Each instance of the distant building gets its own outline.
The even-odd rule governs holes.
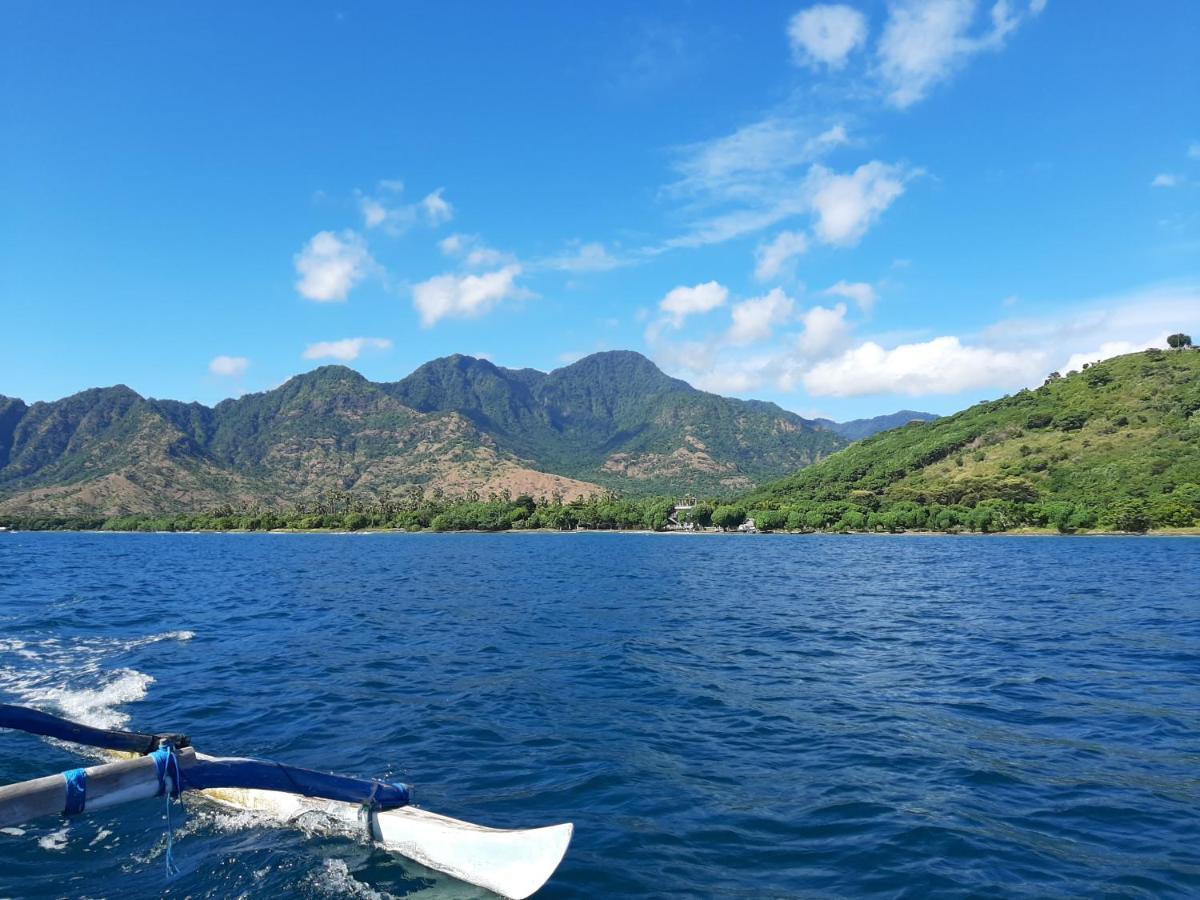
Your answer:
[[[738,532],[747,533],[758,533],[754,518],[748,518],[736,528]]]
[[[696,506],[696,498],[688,495],[674,505],[668,516],[667,530],[693,531],[697,530],[695,523],[690,521],[681,521],[681,514],[685,515]]]

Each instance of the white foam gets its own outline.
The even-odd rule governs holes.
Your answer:
[[[164,641],[188,641],[196,637],[193,631],[177,630],[135,638],[84,638],[68,643],[53,637],[40,640],[0,639],[0,694],[12,695],[24,704],[59,713],[82,723],[101,728],[117,728],[128,722],[130,716],[117,708],[143,699],[154,680],[152,676],[127,667],[109,668],[106,662],[133,650]]]
[[[325,858],[321,869],[314,871],[309,877],[309,882],[317,891],[326,896],[363,898],[363,900],[387,900],[394,895],[378,891],[357,879],[351,874],[345,860]]]
[[[42,837],[38,841],[39,846],[46,850],[53,851],[60,851],[66,848],[68,842],[69,826],[65,826],[58,830]]]

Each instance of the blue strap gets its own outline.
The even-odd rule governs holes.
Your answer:
[[[172,782],[171,797],[179,798],[182,787],[178,761],[173,746],[165,741],[157,750],[147,754],[155,763],[157,777],[159,785],[158,794],[162,795],[167,793],[166,780],[167,775],[171,776]]]
[[[62,773],[66,783],[66,797],[63,811],[65,815],[75,815],[83,812],[86,804],[87,780],[86,768],[76,768]]]
[[[180,770],[174,748],[169,742],[164,741],[157,749],[147,755],[154,760],[159,784],[158,795],[165,795],[165,813],[167,829],[167,843],[165,855],[165,862],[168,877],[179,875],[179,870],[173,859],[173,827],[171,817],[171,797],[179,798],[182,788]],[[171,789],[168,793],[166,781],[168,774],[172,778]]]

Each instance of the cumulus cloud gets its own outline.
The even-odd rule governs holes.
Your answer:
[[[888,350],[871,340],[834,358],[816,364],[802,377],[803,385],[811,395],[845,397],[875,394],[905,394],[915,396],[934,394],[953,394],[968,390],[998,386],[1018,387],[1031,383],[1044,374],[1046,357],[1038,351],[1001,351],[979,346],[965,346],[955,336],[942,336],[923,343],[903,344]]]
[[[816,306],[806,311],[802,317],[804,330],[797,340],[797,345],[802,354],[809,359],[818,359],[828,354],[843,342],[849,331],[849,326],[846,320],[847,307],[843,302],[831,308]]]
[[[209,365],[209,370],[212,374],[223,377],[235,377],[244,374],[249,367],[250,361],[247,357],[219,355],[212,359]]]
[[[877,292],[871,284],[863,282],[850,283],[844,280],[840,280],[825,290],[824,294],[830,296],[838,296],[854,301],[865,314],[871,312],[878,298]]]
[[[768,243],[760,245],[756,251],[755,278],[760,281],[768,281],[775,278],[797,257],[808,251],[808,238],[804,233],[784,230]]]
[[[999,0],[991,5],[987,22],[982,29],[975,28],[978,9],[977,0],[894,0],[889,6],[889,15],[877,47],[877,70],[889,92],[888,99],[896,107],[905,108],[924,98],[935,85],[951,76],[972,56],[984,50],[998,49],[1021,22],[1022,16],[1016,12],[1010,0]],[[1045,4],[1034,2],[1029,8],[1030,13],[1037,14]]]
[[[1179,186],[1185,181],[1182,177],[1173,173],[1159,173],[1151,182],[1151,187],[1158,188],[1171,188]]]
[[[813,186],[812,206],[816,214],[815,233],[822,242],[839,246],[853,246],[859,242],[867,230],[905,190],[905,181],[916,173],[908,172],[898,166],[872,161],[858,167],[852,174],[837,174],[822,166],[814,166],[809,178]]]
[[[740,346],[764,340],[771,337],[776,326],[786,323],[791,318],[795,302],[779,288],[775,288],[764,296],[749,299],[734,305],[731,310],[732,324],[725,338],[728,343]]]
[[[363,351],[368,349],[385,350],[392,348],[392,341],[384,338],[357,337],[333,341],[319,342],[309,345],[303,353],[303,358],[311,360],[331,358],[343,361],[351,361],[357,359]]]
[[[728,296],[728,289],[715,281],[689,286],[680,286],[673,289],[660,301],[659,307],[673,327],[680,328],[688,316],[707,313],[725,304]]]
[[[444,318],[476,318],[485,314],[507,299],[527,297],[529,293],[515,283],[522,270],[520,265],[512,264],[491,272],[465,275],[447,274],[434,277],[413,287],[413,303],[420,315],[423,327],[430,327]]]
[[[981,389],[1008,390],[1039,385],[1050,370],[1070,371],[1090,362],[1154,346],[1164,346],[1168,333],[1200,327],[1200,283],[1181,283],[1147,287],[1133,292],[1074,305],[1049,316],[1004,320],[989,327],[970,339],[944,335],[925,342],[903,344],[888,349],[871,340],[806,370],[800,382],[814,396],[854,396],[879,393],[920,394],[952,394]]]
[[[787,28],[794,60],[799,64],[817,67],[823,65],[834,70],[843,67],[851,53],[866,42],[868,27],[866,17],[859,11],[849,6],[837,4],[818,4],[801,11],[792,17]]]
[[[375,264],[361,236],[349,229],[338,233],[323,231],[316,234],[294,258],[295,270],[300,277],[295,286],[300,295],[317,302],[345,302],[352,288],[374,268]]]

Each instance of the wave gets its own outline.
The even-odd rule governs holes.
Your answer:
[[[0,638],[0,692],[22,704],[64,715],[78,722],[100,728],[118,728],[126,724],[131,717],[119,707],[142,700],[155,680],[153,676],[130,667],[110,665],[124,654],[164,641],[190,641],[195,635],[193,631],[177,630],[134,638],[95,638],[26,640],[17,638]]]

